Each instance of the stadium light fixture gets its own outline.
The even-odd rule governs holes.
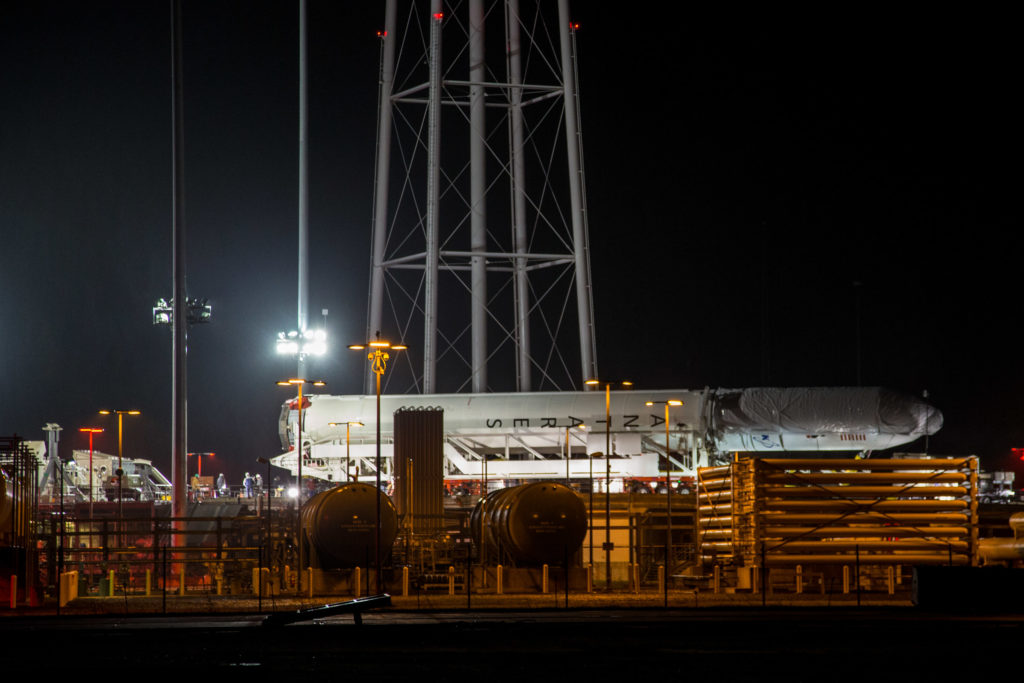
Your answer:
[[[280,355],[288,355],[304,357],[309,356],[324,356],[327,351],[327,333],[325,329],[307,330],[302,332],[295,330],[284,332],[279,332],[276,341],[276,352]]]

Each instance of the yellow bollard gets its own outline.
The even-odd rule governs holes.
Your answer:
[[[665,565],[658,565],[658,571],[657,575],[658,579],[658,589],[659,593],[664,593],[665,589]]]
[[[185,565],[181,564],[179,571],[179,596],[185,596],[186,594]]]
[[[896,571],[896,585],[902,585],[902,565],[898,564],[897,563],[895,573]]]
[[[455,593],[455,570],[454,566],[449,566],[448,573],[448,594],[453,597]]]
[[[361,577],[362,569],[358,566],[354,568],[353,575],[353,581],[354,597],[358,599],[361,595],[361,583],[362,585]]]
[[[803,594],[803,574],[802,565],[797,564],[796,567],[796,594]]]
[[[593,593],[593,565],[588,563],[586,570],[586,577],[587,593]]]
[[[61,608],[77,598],[78,576],[78,572],[74,570],[61,574],[59,580],[59,595],[58,597]]]
[[[254,566],[251,571],[252,575],[251,579],[253,596],[259,594],[259,582],[260,578],[259,575],[260,569]]]
[[[850,569],[848,565],[843,565],[843,594],[849,594],[850,590]]]
[[[895,592],[895,568],[891,565],[887,567],[887,574],[888,594],[892,596]]]
[[[312,598],[314,594],[314,588],[313,583],[314,575],[314,571],[312,567],[307,567],[307,573],[308,581],[307,579],[308,593],[308,597]]]
[[[409,573],[409,567],[405,566],[402,570],[402,593],[404,597],[409,595],[410,582]]]
[[[147,597],[151,595],[152,591],[152,569],[146,569],[145,574],[145,594]]]
[[[542,594],[549,594],[549,565],[545,563],[542,567]]]
[[[112,597],[116,594],[115,591],[115,570],[109,570],[108,579],[108,597]]]
[[[721,590],[721,567],[716,564],[713,570],[713,591],[715,594],[719,594]]]
[[[752,594],[758,594],[761,592],[761,570],[760,566],[756,565],[751,569],[751,578]]]
[[[496,568],[496,591],[498,595],[503,595],[503,565],[499,564]]]
[[[640,590],[640,584],[639,563],[632,563],[632,575],[631,575],[634,591],[634,593],[639,594]]]

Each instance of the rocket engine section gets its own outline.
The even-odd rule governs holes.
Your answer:
[[[397,515],[394,505],[387,495],[370,485],[359,483],[349,483],[314,495],[302,508],[303,527],[312,551],[310,555],[312,565],[321,569],[336,569],[370,565],[374,559],[376,501],[380,497],[382,555],[391,547],[397,535]]]
[[[579,549],[587,531],[587,518],[585,505],[576,493],[564,485],[556,482],[535,482],[492,492],[477,505],[471,516],[470,522],[475,542],[500,547],[515,560],[527,564],[561,563],[567,554],[572,555]]]

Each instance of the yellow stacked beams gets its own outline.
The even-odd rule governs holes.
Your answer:
[[[698,471],[697,486],[697,539],[702,553],[707,555],[706,561],[722,561],[730,559],[733,554],[733,470],[732,466],[702,468]]]
[[[745,566],[811,564],[976,564],[977,544],[977,462],[976,458],[879,460],[843,459],[745,459],[732,463],[730,478],[718,469],[705,478],[704,498],[697,500],[703,532],[699,537],[703,560],[722,560],[724,555]],[[722,547],[732,540],[731,554]]]
[[[735,532],[733,538],[734,556],[747,557],[755,553],[760,532],[761,521],[759,514],[761,507],[756,491],[761,477],[756,466],[756,461],[750,459],[742,460],[738,459],[733,465],[734,526]]]

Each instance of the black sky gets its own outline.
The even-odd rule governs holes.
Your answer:
[[[860,333],[860,382],[929,395],[945,414],[947,426],[928,444],[934,453],[981,455],[989,468],[1006,466],[1012,446],[1022,446],[1019,278],[1019,48],[1009,17],[949,15],[774,16],[769,20],[695,16],[682,10],[626,12],[603,3],[575,3],[600,368],[607,377],[631,377],[642,387],[851,385],[858,382],[857,328]],[[19,2],[0,5],[0,326],[0,433],[40,439],[45,421],[63,425],[62,452],[87,445],[77,428],[102,424],[94,412],[103,407],[143,410],[126,428],[126,451],[170,469],[170,331],[150,325],[150,308],[171,290],[170,46],[168,2]],[[192,330],[189,360],[189,450],[218,452],[223,468],[236,479],[259,456],[277,454],[276,418],[283,395],[273,384],[292,368],[273,353],[273,334],[294,323],[297,195],[297,3],[291,2],[185,2],[186,211],[189,295],[210,298],[215,322]],[[310,1],[310,150],[311,310],[328,309],[332,338],[345,341],[364,336],[373,185],[378,45],[384,3]],[[313,367],[338,394],[361,391],[362,360],[341,349]],[[97,447],[117,450],[113,428]]]

